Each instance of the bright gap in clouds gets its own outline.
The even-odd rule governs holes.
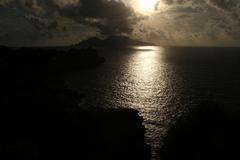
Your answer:
[[[156,3],[157,5],[158,0],[137,0],[136,2],[136,6],[137,10],[143,14],[149,14],[153,12],[154,12],[155,8]]]

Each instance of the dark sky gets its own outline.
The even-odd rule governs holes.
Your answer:
[[[4,45],[19,46],[29,46],[64,45],[68,45],[79,42],[83,39],[94,36],[105,37],[113,35],[126,35],[134,39],[138,39],[162,45],[182,45],[207,46],[211,45],[218,46],[240,46],[240,0],[0,0],[0,44]]]

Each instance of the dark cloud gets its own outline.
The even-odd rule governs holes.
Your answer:
[[[79,41],[87,37],[97,35],[96,31],[91,27],[87,27],[81,24],[75,22],[66,18],[59,16],[56,9],[52,8],[52,12],[50,14],[50,7],[49,11],[45,6],[35,2],[31,5],[27,5],[25,0],[14,1],[6,0],[4,3],[0,0],[0,45],[27,46],[35,45],[39,46],[44,45],[70,45]],[[33,8],[37,8],[37,11],[33,9]]]
[[[231,10],[232,8],[239,7],[240,2],[237,0],[213,0],[209,1],[216,5],[223,9],[227,10]]]
[[[215,5],[225,11],[229,13],[231,17],[239,22],[239,27],[240,25],[240,1],[238,0],[211,0],[211,2],[214,6]]]
[[[192,4],[192,5],[205,3],[207,1],[205,0],[160,0],[163,2],[169,5],[179,5]]]
[[[129,34],[133,31],[133,26],[137,21],[136,16],[132,8],[126,6],[123,2],[119,1],[111,0],[71,0],[67,1],[61,0],[16,0],[16,3],[21,6],[27,8],[25,9],[32,12],[32,14],[37,14],[38,16],[40,12],[42,16],[47,16],[47,17],[57,14],[74,20],[79,23],[88,25],[96,27],[104,35],[125,34]]]
[[[48,19],[39,17],[38,16],[30,15],[26,15],[25,18],[30,21],[32,22],[32,24],[37,28],[35,29],[42,30],[57,30],[59,29],[59,25],[57,21],[55,20]]]
[[[62,41],[67,37],[68,41],[72,37],[71,43],[78,43],[76,42],[72,42],[72,40],[78,41],[85,38],[88,35],[93,36],[93,34],[102,36],[119,35],[129,35],[132,33],[134,25],[138,20],[132,8],[124,4],[123,2],[115,0],[1,0],[0,5],[2,9],[2,23],[0,23],[0,38],[3,42],[7,35],[13,42],[15,37],[16,41],[19,41],[17,37],[21,37],[27,41],[32,43],[34,41],[45,42],[51,39],[55,40],[60,37]],[[10,27],[4,29],[4,23],[11,23]],[[21,25],[16,26],[16,21],[23,21]],[[24,32],[26,28],[28,31]]]
[[[64,16],[66,16],[75,20],[81,23],[84,23],[92,26],[96,26],[101,32],[103,35],[122,34],[129,34],[131,33],[133,29],[133,25],[137,22],[137,19],[135,14],[133,10],[120,1],[95,0],[82,0],[77,4],[79,5],[72,6],[68,6],[61,9],[60,8],[60,13]]]

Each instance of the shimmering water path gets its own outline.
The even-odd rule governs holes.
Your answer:
[[[86,98],[81,107],[101,107],[116,108],[120,107],[133,108],[138,110],[140,115],[144,118],[144,124],[147,130],[145,137],[147,142],[151,145],[153,154],[153,159],[159,159],[158,152],[163,138],[170,124],[186,110],[190,107],[194,107],[210,95],[223,103],[238,103],[238,95],[240,78],[239,74],[240,62],[240,50],[236,48],[169,48],[142,46],[144,47],[134,47],[130,49],[105,49],[100,50],[100,54],[106,57],[106,63],[97,68],[92,70],[80,71],[69,76],[68,81],[70,87],[86,94]]]

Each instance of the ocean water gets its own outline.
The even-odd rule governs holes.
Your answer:
[[[89,70],[85,70],[73,73],[68,76],[68,83],[70,87],[80,92],[85,93],[86,97],[80,107],[132,108],[139,111],[139,115],[143,117],[146,130],[145,138],[147,143],[151,145],[152,149],[153,159],[159,159],[158,150],[162,144],[162,140],[170,125],[180,116],[191,107],[198,105],[202,101],[206,99],[213,99],[219,103],[231,107],[240,105],[240,48],[197,48],[171,47],[167,48],[154,46],[137,47],[112,49],[100,49],[99,53],[106,58],[106,62],[97,68]]]

